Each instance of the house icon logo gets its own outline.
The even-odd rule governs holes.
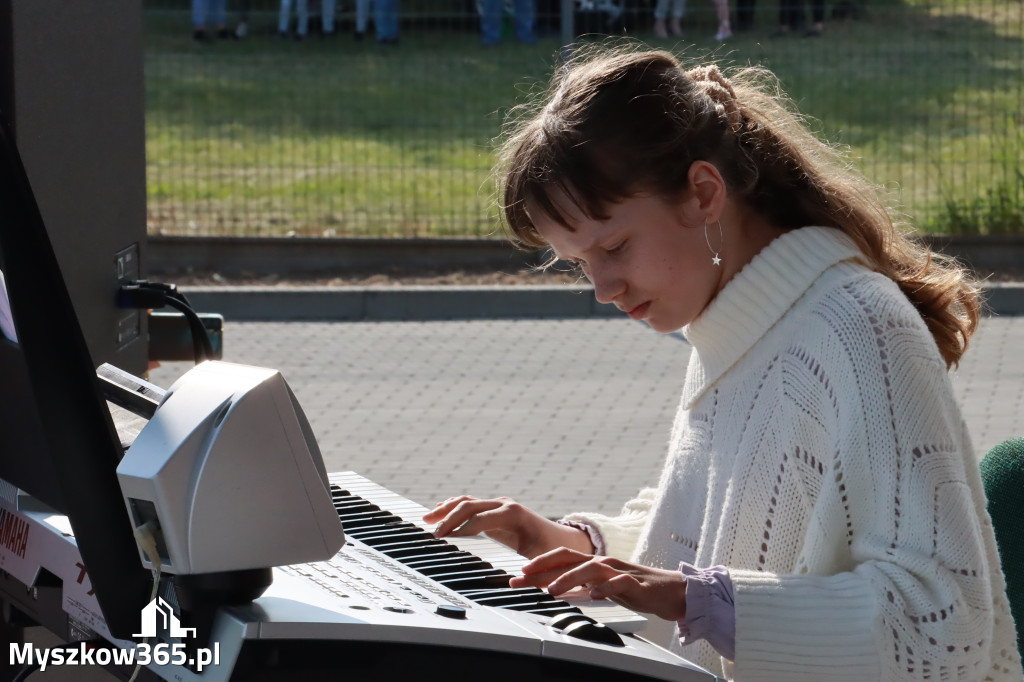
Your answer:
[[[172,608],[162,597],[155,597],[141,612],[141,633],[133,634],[133,637],[140,637],[144,638],[155,637],[159,631],[166,630],[171,637],[183,638],[196,636],[196,628],[182,628],[178,619],[174,613]]]

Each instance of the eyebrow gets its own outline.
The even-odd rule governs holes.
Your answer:
[[[620,239],[624,238],[621,233],[627,226],[619,226],[612,229],[610,233],[594,240],[579,252],[581,256],[598,249],[605,249],[602,245],[609,241],[617,243]],[[551,250],[557,259],[569,261],[571,258],[559,254],[557,249],[554,246],[549,244]]]

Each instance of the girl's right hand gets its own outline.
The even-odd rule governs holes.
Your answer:
[[[438,538],[449,536],[461,537],[483,534],[509,547],[521,555],[531,558],[560,547],[566,547],[590,554],[595,550],[586,532],[551,521],[509,498],[479,499],[468,496],[460,496],[438,503],[435,508],[424,515],[423,520],[429,523],[438,523],[433,534]]]

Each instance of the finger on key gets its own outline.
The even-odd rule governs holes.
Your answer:
[[[462,495],[464,496],[452,497],[437,503],[434,508],[426,512],[422,517],[424,521],[430,522],[434,522],[445,517],[458,504],[463,501],[476,499],[470,496]]]
[[[493,500],[479,500],[474,499],[460,501],[443,520],[435,527],[434,534],[435,538],[442,538],[447,536],[479,513],[500,506],[500,502]]]

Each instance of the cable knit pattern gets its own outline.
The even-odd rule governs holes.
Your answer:
[[[745,682],[760,680],[1023,680],[1016,639],[977,464],[941,356],[919,314],[892,281],[865,268],[858,249],[838,229],[810,227],[788,232],[771,243],[724,288],[700,318],[683,331],[694,347],[659,487],[628,503],[622,518],[575,514],[570,518],[597,526],[610,554],[657,567],[728,565],[736,593],[736,660],[724,661],[704,642],[685,647],[681,653],[718,673]]]

